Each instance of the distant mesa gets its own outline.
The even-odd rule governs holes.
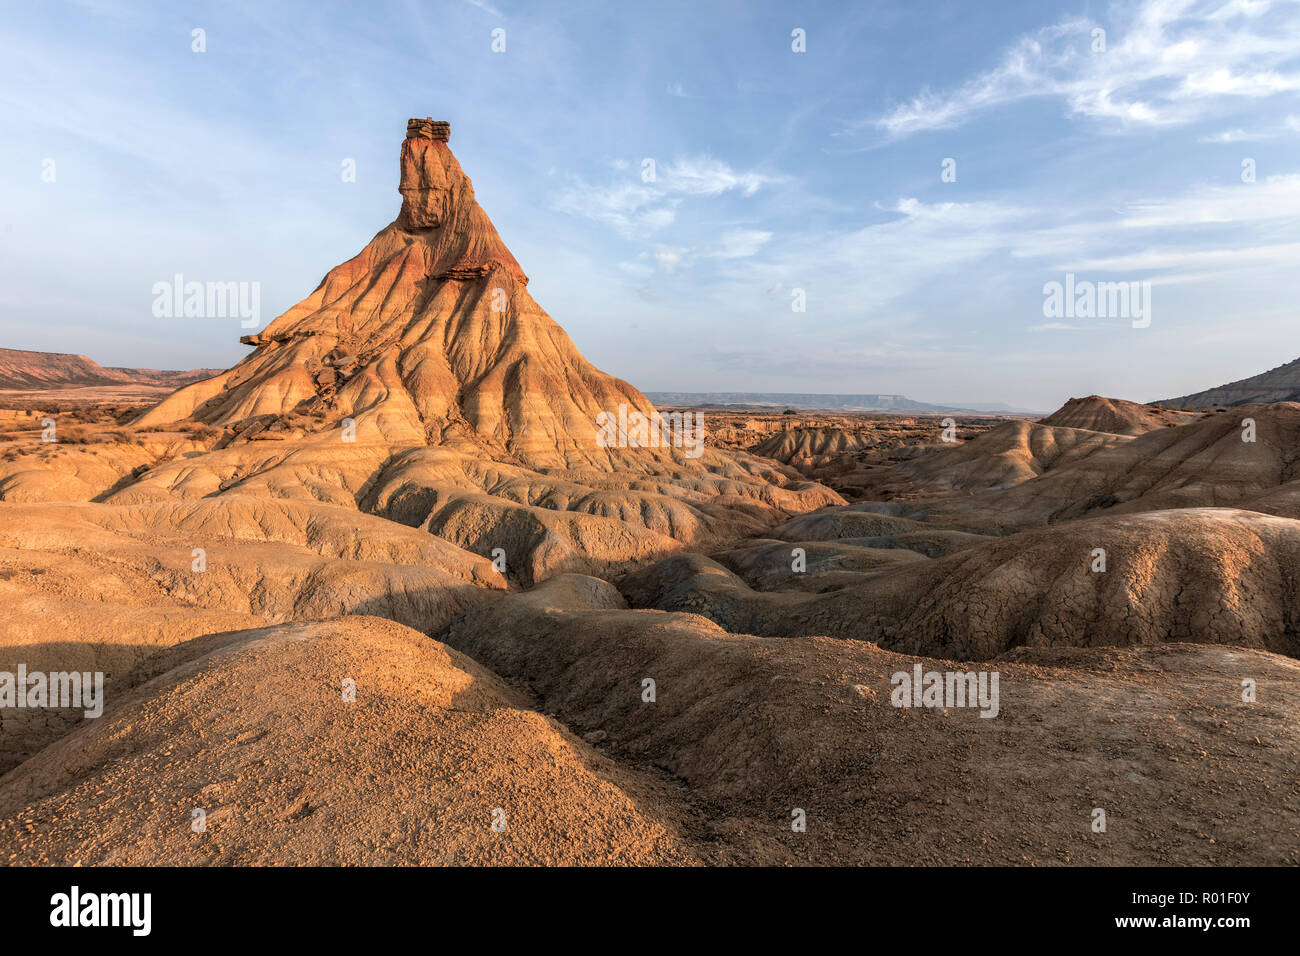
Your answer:
[[[940,404],[919,402],[898,394],[843,394],[732,392],[646,392],[647,396],[657,404],[677,407],[788,408],[802,411],[851,412],[892,412],[906,414],[936,414],[950,412],[985,414],[1037,415],[1043,412],[996,404],[966,403]]]
[[[177,388],[209,377],[223,370],[217,369],[168,370],[102,366],[84,355],[0,348],[0,390],[19,390],[23,391],[116,386],[145,386],[159,388]]]

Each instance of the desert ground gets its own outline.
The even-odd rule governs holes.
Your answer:
[[[1300,385],[1295,374],[1151,405],[1092,395],[1071,398],[1048,417],[827,412],[752,408],[656,408],[633,386],[596,369],[528,292],[528,278],[480,207],[440,124],[412,121],[400,150],[399,216],[299,303],[247,340],[249,355],[229,370],[105,370],[81,356],[0,351],[0,671],[103,673],[103,715],[75,707],[0,707],[0,860],[13,864],[717,865],[722,864],[1280,865],[1300,863],[1300,473]],[[996,674],[996,707],[898,697],[899,674]],[[664,442],[658,424],[702,421],[703,432]],[[613,440],[600,427],[624,409]]]

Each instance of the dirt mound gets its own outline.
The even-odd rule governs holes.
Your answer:
[[[1300,837],[1288,802],[1296,791],[1300,735],[1292,722],[1300,664],[1268,653],[1200,646],[1127,649],[1023,649],[990,665],[1000,678],[995,718],[973,708],[898,708],[890,702],[897,673],[970,667],[898,654],[861,642],[815,637],[761,638],[727,632],[697,615],[627,610],[617,590],[597,579],[566,575],[459,616],[439,637],[502,674],[529,682],[537,699],[525,699],[465,657],[393,623],[365,617],[235,632],[191,642],[150,659],[111,700],[107,710],[0,779],[0,855],[20,864],[695,863],[1120,863],[1227,864],[1300,862]],[[1109,814],[1107,834],[1091,832],[1095,807]],[[1258,684],[1259,704],[1240,700],[1245,678]],[[344,679],[355,681],[356,702],[343,700]]]
[[[1082,399],[1070,398],[1061,409],[1040,420],[1039,424],[1097,431],[1135,437],[1156,429],[1176,426],[1197,420],[1200,414],[1091,395]]]
[[[794,518],[773,530],[772,536],[789,541],[821,541],[898,535],[915,531],[924,527],[918,522],[906,517],[878,512],[872,504],[828,508]]]
[[[826,591],[860,582],[864,577],[902,565],[924,560],[924,556],[914,551],[899,547],[876,547],[836,541],[832,543],[811,541],[807,542],[753,541],[742,547],[713,554],[711,558],[741,577],[754,590],[781,590]],[[797,562],[803,563],[801,572],[791,573]]]
[[[82,502],[89,501],[111,490],[134,475],[137,469],[143,470],[156,462],[158,457],[140,445],[89,447],[52,443],[31,453],[0,460],[0,501],[15,503],[58,502]]]
[[[774,435],[750,449],[753,454],[773,459],[799,467],[809,467],[819,465],[850,452],[874,446],[875,442],[869,435],[834,427],[817,428],[790,428]]]
[[[779,414],[758,411],[742,414],[732,411],[708,409],[710,442],[718,448],[747,450],[752,454],[783,463],[812,480],[824,484],[849,499],[876,498],[893,493],[912,494],[908,489],[909,475],[894,470],[895,465],[917,459],[938,448],[947,448],[946,436],[963,443],[1002,424],[1008,418],[982,415],[938,416],[912,416],[882,413],[825,413],[789,410]]]
[[[183,433],[156,435],[130,435],[118,430],[105,432],[91,427],[62,424],[63,415],[41,416],[24,440],[12,443],[0,456],[0,501],[19,503],[52,502],[84,502],[98,499],[132,483],[151,468],[175,459],[189,459],[206,451],[208,444]],[[58,440],[49,443],[39,440],[40,422],[55,420]]]
[[[405,627],[374,618],[355,617],[321,624],[299,624],[237,632],[177,649],[153,665],[158,675],[112,703],[100,719],[89,721],[0,780],[0,858],[21,865],[94,865],[547,864],[690,864],[696,856],[658,813],[640,808],[651,790],[648,777],[619,770],[473,662]],[[344,700],[344,681],[353,682],[355,701]]]
[[[104,671],[111,685],[160,650],[218,630],[294,620],[312,620],[353,613],[374,614],[430,631],[507,585],[487,558],[469,554],[438,538],[367,515],[319,504],[236,497],[189,502],[130,506],[82,505],[4,505],[0,531],[0,598],[7,609],[0,630],[0,671],[14,672],[20,664],[32,670],[87,669]],[[80,717],[75,711],[50,719],[40,710],[8,711],[0,728],[0,772],[55,738]]]

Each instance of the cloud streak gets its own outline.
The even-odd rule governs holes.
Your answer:
[[[575,178],[553,197],[551,206],[558,211],[592,220],[613,228],[626,239],[644,239],[676,221],[678,207],[688,198],[714,198],[730,192],[746,197],[753,196],[761,187],[783,181],[778,177],[752,170],[738,171],[725,162],[709,156],[676,159],[656,172],[654,180],[646,183],[641,177],[642,164],[615,163],[615,168],[625,173],[620,179],[600,186]]]
[[[987,111],[1032,98],[1060,99],[1067,114],[1132,126],[1182,125],[1216,115],[1230,99],[1262,99],[1300,90],[1300,13],[1294,0],[1196,2],[1192,0],[1145,0],[1129,17],[1119,13],[1115,25],[1071,18],[1016,40],[997,65],[945,93],[925,91],[876,118],[856,124],[857,130],[871,125],[893,141],[922,132],[956,127]]]

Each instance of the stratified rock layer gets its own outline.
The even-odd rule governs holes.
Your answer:
[[[1153,403],[1162,406],[1185,409],[1204,409],[1219,406],[1300,401],[1300,358],[1259,374],[1198,392]]]

